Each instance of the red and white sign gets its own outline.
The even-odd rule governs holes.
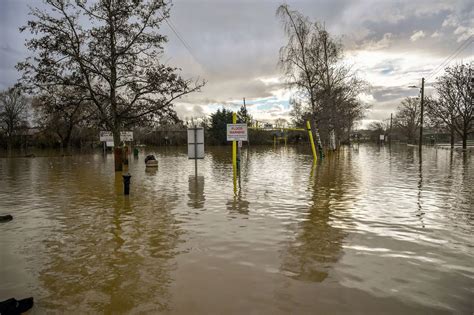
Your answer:
[[[248,141],[248,133],[247,124],[243,123],[239,123],[241,124],[227,124],[227,141]]]

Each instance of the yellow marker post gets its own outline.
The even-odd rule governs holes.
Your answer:
[[[317,160],[317,155],[314,142],[312,133],[311,128],[311,126],[309,121],[307,121],[307,128],[311,145],[314,161],[315,163]]]
[[[235,185],[237,174],[237,141],[232,141],[232,159],[233,167],[234,185],[234,191],[235,189]],[[235,124],[237,123],[237,114],[235,113],[233,113],[232,118],[232,123]]]

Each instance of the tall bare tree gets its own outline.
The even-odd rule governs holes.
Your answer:
[[[361,118],[365,108],[358,98],[358,96],[365,86],[364,82],[356,77],[349,67],[344,65],[342,44],[331,36],[321,23],[314,22],[297,11],[291,9],[285,4],[278,7],[277,14],[282,20],[284,30],[288,38],[288,43],[280,49],[280,55],[279,64],[287,79],[288,84],[298,90],[300,99],[306,100],[309,104],[309,111],[313,120],[327,136],[333,130],[339,139],[346,130],[348,135],[355,120]]]
[[[416,138],[416,132],[420,125],[420,117],[421,113],[420,108],[420,102],[419,98],[414,98],[406,97],[401,103],[398,107],[397,112],[394,119],[395,125],[406,138],[407,142],[414,143]]]
[[[32,18],[20,31],[29,30],[34,36],[27,41],[27,47],[35,54],[17,67],[24,72],[23,80],[32,86],[39,89],[52,85],[73,86],[87,92],[92,103],[96,108],[101,120],[112,131],[116,148],[115,161],[115,171],[122,170],[120,140],[120,131],[127,126],[145,120],[151,120],[172,108],[173,101],[186,94],[199,90],[205,82],[184,79],[176,73],[179,69],[160,63],[159,59],[163,52],[163,45],[167,40],[165,36],[159,33],[161,24],[169,17],[169,5],[162,0],[100,0],[87,2],[86,0],[45,0],[48,9],[32,8],[30,14]]]
[[[436,91],[438,95],[438,99],[427,102],[427,113],[432,119],[441,121],[451,130],[452,140],[454,131],[461,137],[463,148],[466,149],[468,135],[474,131],[474,115],[473,92],[473,88],[470,84],[473,74],[473,63],[470,64],[462,64],[453,66],[445,69],[445,74],[437,79],[435,86]]]
[[[27,117],[29,105],[29,100],[22,94],[21,89],[17,87],[12,87],[0,93],[0,129],[2,129],[6,136],[7,140],[7,147],[9,152],[11,150],[13,143],[13,139],[18,130],[27,125]]]

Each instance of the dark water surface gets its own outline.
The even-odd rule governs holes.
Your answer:
[[[142,153],[139,160],[131,159],[129,171],[132,175],[131,195],[126,199],[122,194],[122,177],[113,173],[113,157],[99,154],[64,157],[0,158],[0,213],[11,213],[15,220],[0,224],[0,298],[34,296],[37,303],[32,313],[114,313],[232,314],[397,313],[472,313],[474,297],[474,157],[444,150],[425,149],[421,167],[416,148],[359,146],[361,148],[347,148],[312,167],[311,156],[306,148],[287,148],[255,147],[244,151],[241,179],[234,193],[230,148],[207,148],[206,158],[199,162],[198,178],[194,177],[194,162],[187,159],[186,148],[149,150],[158,157],[159,170],[145,170]]]

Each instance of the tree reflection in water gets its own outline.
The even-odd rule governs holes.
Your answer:
[[[150,193],[141,193],[132,190],[130,197],[124,197],[121,174],[117,173],[115,179],[114,192],[103,188],[111,183],[98,177],[92,189],[89,181],[78,180],[74,182],[76,194],[70,196],[66,207],[58,208],[59,214],[55,216],[57,228],[43,241],[45,258],[45,263],[40,270],[39,278],[45,291],[40,295],[39,306],[49,311],[89,313],[101,310],[105,313],[146,312],[167,311],[170,298],[168,288],[172,280],[170,272],[175,268],[173,259],[177,254],[177,246],[181,233],[170,210],[172,207],[165,197]]]
[[[339,156],[333,155],[328,157],[314,166],[310,177],[309,190],[312,194],[312,200],[308,210],[308,214],[305,220],[297,224],[294,229],[295,237],[287,243],[286,248],[282,255],[281,272],[292,278],[304,281],[321,282],[326,279],[333,264],[338,261],[342,254],[342,248],[343,240],[346,234],[342,229],[333,226],[334,217],[339,210],[337,206],[341,204],[347,185],[348,176],[350,176],[349,164],[335,163]]]

